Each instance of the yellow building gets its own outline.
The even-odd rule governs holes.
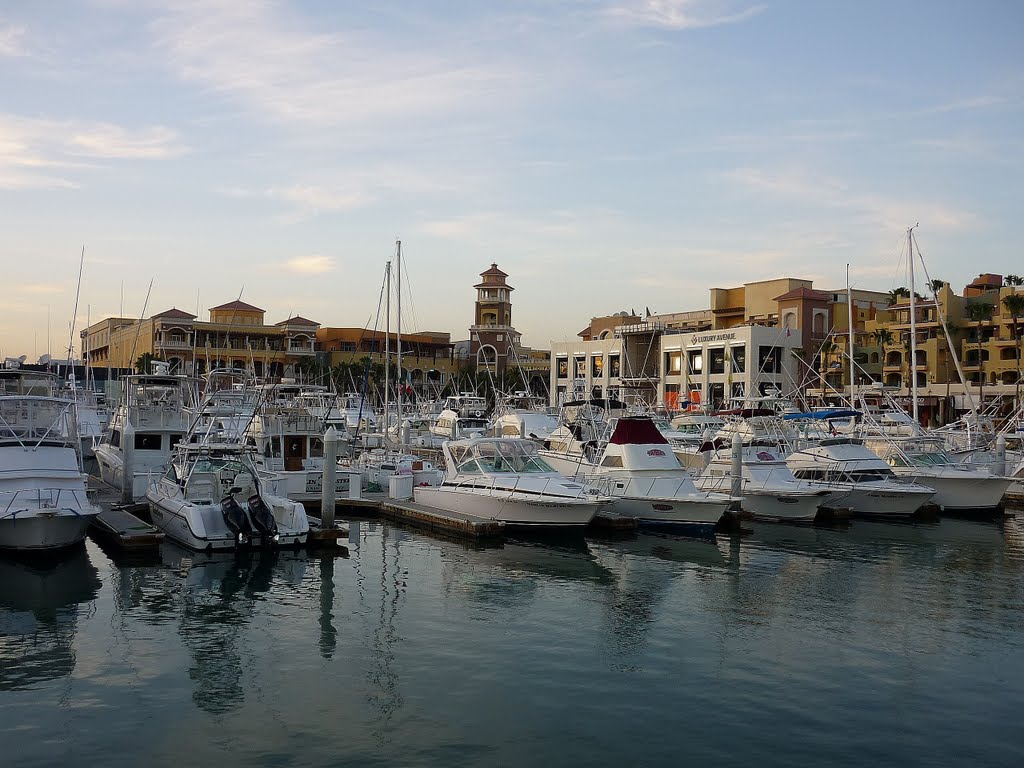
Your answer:
[[[196,315],[174,308],[145,319],[108,318],[93,324],[81,332],[82,355],[96,365],[105,365],[110,368],[134,368],[137,360],[145,354],[169,363],[171,371],[199,376],[214,368],[250,369],[258,377],[271,379],[295,375],[298,362],[315,356],[317,323],[296,315],[273,325],[265,324],[265,310],[237,300],[209,309],[210,321],[197,321]]]

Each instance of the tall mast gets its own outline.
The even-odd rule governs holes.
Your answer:
[[[919,417],[919,407],[917,387],[916,356],[917,347],[916,330],[916,309],[912,233],[913,227],[910,227],[907,234],[909,272],[910,310],[911,356],[910,366],[912,405],[912,415],[916,430],[920,426]]]
[[[852,291],[849,276],[849,262],[847,265],[847,288],[848,310],[848,348],[850,368],[850,408],[856,408],[855,399],[855,374],[854,351],[854,320]]]
[[[384,383],[384,423],[383,432],[386,437],[389,425],[389,394],[390,378],[389,374],[390,358],[390,304],[391,282],[391,261],[386,262],[385,283],[385,345],[384,360],[385,366]]]
[[[402,266],[401,241],[397,239],[396,245],[397,279],[396,288],[397,310],[397,318],[396,351],[398,378],[397,395],[397,425],[399,440],[402,433],[402,396],[403,380],[402,373],[401,324],[402,318],[401,305]]]

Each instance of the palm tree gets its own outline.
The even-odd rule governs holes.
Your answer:
[[[151,371],[153,361],[157,360],[153,354],[149,352],[145,352],[135,361],[135,369],[141,374],[149,374]]]
[[[893,342],[893,335],[891,331],[885,328],[880,328],[872,332],[872,334],[878,344],[883,347]]]
[[[977,323],[976,331],[978,348],[979,386],[979,408],[983,403],[984,369],[982,358],[982,323],[990,319],[995,307],[992,303],[982,301],[968,301],[964,307],[965,313],[970,320]]]
[[[1024,285],[1024,277],[1012,274],[1004,276],[1004,285],[1009,286],[1020,286]]]
[[[932,279],[929,284],[930,289],[933,295],[937,297],[938,293],[944,286],[947,282],[940,279]]]
[[[908,288],[904,287],[899,287],[890,291],[888,297],[888,306],[892,306],[899,303],[902,298],[910,299],[910,292]]]
[[[1011,314],[1013,335],[1016,346],[1016,373],[1017,371],[1015,394],[1015,401],[1019,406],[1020,400],[1021,368],[1021,337],[1018,333],[1018,319],[1024,312],[1024,294],[1019,294],[1015,292],[1002,297],[1002,302],[1006,309]]]

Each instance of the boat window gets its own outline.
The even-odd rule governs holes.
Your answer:
[[[322,457],[323,455],[324,446],[322,438],[316,437],[310,438],[310,457]]]
[[[269,455],[278,458],[282,457],[281,448],[281,439],[278,437],[272,437],[270,445],[270,449],[271,453],[267,455]]]
[[[172,450],[182,439],[183,435],[179,434],[171,434],[169,438],[169,446]]]
[[[117,430],[112,430],[110,438],[110,444],[114,447],[119,447],[121,442],[121,433]]]
[[[848,472],[851,482],[874,482],[887,480],[894,477],[894,473],[888,468],[880,468],[876,469],[865,469]]]
[[[601,463],[601,466],[610,467],[623,467],[622,456],[605,456]]]
[[[148,433],[136,433],[134,437],[134,448],[140,450],[161,450],[161,435]]]

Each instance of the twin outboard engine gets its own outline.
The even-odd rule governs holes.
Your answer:
[[[228,495],[221,502],[222,515],[225,523],[234,535],[238,544],[247,544],[253,535],[253,527],[246,512],[234,498],[233,494],[239,492],[239,488],[232,488]]]
[[[265,544],[269,544],[277,541],[277,527],[275,518],[266,503],[257,493],[248,498],[247,503],[252,524],[262,536]]]

